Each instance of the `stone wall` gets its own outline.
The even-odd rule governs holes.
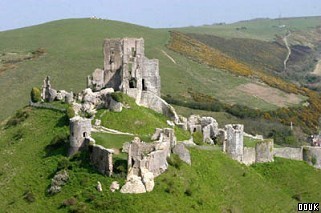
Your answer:
[[[89,148],[90,155],[90,159],[91,163],[100,173],[110,176],[113,174],[113,155],[114,151],[111,149],[107,149],[100,145],[91,145]]]
[[[251,147],[244,147],[243,151],[243,155],[242,162],[243,163],[246,165],[250,165],[256,162],[256,152],[255,148]]]
[[[280,148],[274,148],[273,151],[274,156],[279,157],[295,160],[303,160],[303,154],[302,147],[298,148],[284,147]]]
[[[104,81],[104,86],[108,88],[114,88],[116,91],[120,89],[122,73],[121,74],[122,64],[122,44],[121,39],[105,39],[103,47],[104,55],[104,76],[103,83]],[[96,90],[95,87],[94,90]]]
[[[307,162],[311,165],[315,167],[316,168],[321,169],[321,147],[318,147],[307,146],[303,147],[303,160]]]
[[[30,100],[29,105],[36,108],[48,109],[61,112],[66,112],[66,109],[64,108],[60,108],[47,103],[34,103],[31,101]]]
[[[147,90],[152,93],[160,97],[161,96],[160,92],[161,86],[160,82],[159,69],[159,61],[156,59],[149,59],[145,58],[143,62],[143,68],[142,79],[144,83],[142,86],[143,90]]]
[[[264,140],[264,141],[256,143],[256,148],[255,146],[256,153],[255,162],[258,163],[270,162],[274,161],[273,156],[273,140]]]

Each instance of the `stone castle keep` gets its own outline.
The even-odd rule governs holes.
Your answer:
[[[124,38],[122,39],[106,39],[104,42],[104,69],[96,69],[91,77],[88,77],[88,87],[92,88],[94,91],[98,91],[104,88],[112,88],[116,91],[121,91],[138,100],[139,100],[142,92],[150,92],[160,97],[160,81],[158,61],[157,59],[148,59],[144,54],[144,40],[141,38]]]
[[[164,100],[160,98],[160,91],[161,85],[160,80],[158,60],[156,59],[149,59],[145,57],[144,48],[144,42],[143,38],[125,38],[121,39],[105,39],[103,46],[104,60],[104,68],[95,70],[92,75],[87,77],[87,86],[94,91],[99,91],[105,88],[112,88],[116,91],[120,91],[135,99],[136,103],[149,108],[173,118],[178,122],[178,117],[172,108]]]

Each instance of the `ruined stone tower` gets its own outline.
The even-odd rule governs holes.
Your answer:
[[[121,39],[105,39],[103,48],[104,50],[104,70],[96,69],[91,77],[88,78],[88,86],[94,90],[100,90],[103,88],[112,88],[116,91],[121,91],[132,97],[138,102],[140,101],[143,92],[148,92],[160,96],[160,81],[158,61],[157,59],[148,59],[144,54],[144,42],[143,38],[125,38]]]
[[[243,154],[243,132],[244,126],[240,124],[230,124],[225,126],[226,134],[227,138],[225,143],[226,143],[225,147],[226,151],[227,154],[231,156],[231,158],[240,162],[242,162]]]
[[[91,120],[77,116],[70,119],[70,144],[68,154],[69,156],[72,155],[78,151],[79,151],[79,149],[85,146],[86,142],[87,139],[88,143],[90,141],[91,129]]]
[[[152,109],[169,117],[177,123],[179,120],[178,116],[173,107],[160,97],[160,87],[161,87],[159,71],[159,61],[156,59],[148,59],[144,54],[144,38],[124,38],[122,39],[118,38],[116,39],[105,39],[103,47],[104,57],[104,68],[95,70],[92,75],[87,77],[87,87],[91,88],[94,91],[99,91],[105,88],[112,88],[116,91],[120,91],[135,99],[136,104]]]

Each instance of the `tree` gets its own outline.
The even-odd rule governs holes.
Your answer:
[[[31,91],[31,101],[34,102],[40,102],[41,100],[41,93],[39,88],[35,87],[33,87]]]
[[[75,112],[72,106],[68,106],[67,111],[66,109],[66,113],[69,119],[75,116]]]

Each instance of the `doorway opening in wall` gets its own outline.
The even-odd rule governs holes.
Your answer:
[[[148,90],[147,89],[145,82],[145,79],[142,79],[142,90],[144,91]]]
[[[85,132],[83,132],[83,137],[86,138],[87,137],[87,133]]]
[[[109,64],[112,64],[114,61],[114,57],[115,53],[113,47],[110,52],[110,57]]]
[[[132,47],[131,50],[131,55],[132,57],[136,57],[136,51],[134,47]]]
[[[136,78],[131,78],[129,81],[129,88],[137,88],[137,82]]]

